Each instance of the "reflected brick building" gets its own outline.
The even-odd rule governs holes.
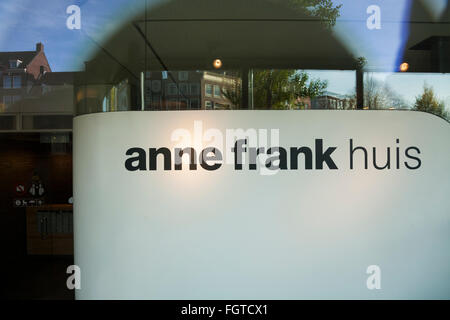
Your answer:
[[[0,130],[4,131],[71,130],[74,111],[73,104],[73,72],[52,72],[51,68],[44,51],[43,43],[37,43],[34,51],[0,52]]]
[[[341,110],[356,109],[356,102],[354,98],[353,99],[349,97],[331,92],[327,91],[322,95],[311,99],[311,109],[330,109]]]
[[[47,72],[52,72],[44,52],[44,47],[42,43],[37,43],[35,51],[0,52],[0,73],[1,77],[0,82],[0,111],[5,112],[11,111],[10,109],[12,105],[22,99],[30,90],[34,83],[38,80]]]

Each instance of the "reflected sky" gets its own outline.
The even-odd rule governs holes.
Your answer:
[[[48,0],[44,1],[24,0],[1,0],[0,5],[0,51],[21,51],[34,50],[35,43],[43,42],[45,46],[45,52],[53,71],[74,71],[81,70],[86,60],[97,47],[97,46],[90,38],[100,42],[113,32],[124,22],[140,10],[140,6],[132,4],[133,2],[139,4],[144,2],[140,0]],[[67,16],[66,11],[67,7],[74,4],[81,8],[82,24],[82,30],[69,30],[66,26]]]
[[[408,104],[413,105],[416,97],[420,94],[422,94],[424,85],[432,87],[439,101],[443,101],[447,109],[450,110],[450,74],[430,73],[373,73],[374,77],[385,84],[396,92],[401,94],[402,96]]]
[[[320,70],[306,70],[307,73],[314,79],[328,80],[328,84],[327,91],[329,91],[341,95],[352,95],[355,93],[356,81],[356,73],[353,71],[342,71]]]
[[[442,14],[444,11],[448,2],[448,0],[422,0],[426,6],[427,9],[430,13],[433,16],[434,20],[438,20],[441,18]]]
[[[365,57],[368,62],[366,66],[369,70],[378,66],[383,66],[392,71],[396,71],[401,63],[401,56],[405,46],[408,36],[408,24],[403,23],[409,19],[412,0],[379,1],[363,0],[359,1],[349,0],[341,0],[342,6],[341,15],[338,19],[334,29],[334,33],[339,40],[357,57]],[[381,24],[381,28],[370,30],[367,26],[367,19],[371,14],[367,14],[367,8],[376,3],[380,8]]]
[[[2,0],[0,4],[0,18],[2,22],[0,29],[0,51],[26,50],[31,47],[37,42],[42,41],[46,44],[46,52],[55,71],[68,71],[81,66],[84,59],[96,46],[86,35],[100,43],[132,16],[143,10],[144,0],[48,0],[44,1],[24,0]],[[403,49],[407,36],[407,24],[403,23],[409,15],[411,0],[383,1],[381,7],[382,26],[380,30],[370,30],[366,27],[367,13],[367,7],[374,3],[370,0],[341,0],[334,3],[342,5],[334,31],[336,36],[356,57],[363,56],[369,60],[368,68],[372,65],[383,65],[395,71],[401,61],[399,56]],[[67,30],[66,25],[66,8],[73,3],[81,7],[82,13],[82,30]],[[163,2],[162,0],[148,0],[148,6]]]
[[[432,73],[402,73],[394,72],[390,73],[376,72],[370,72],[365,75],[370,76],[379,82],[381,86],[385,85],[396,93],[411,107],[414,106],[415,98],[423,93],[424,86],[432,87],[439,101],[444,102],[446,109],[450,111],[450,74]],[[355,73],[350,71],[328,71],[306,70],[314,78],[318,78],[329,81],[327,91],[341,95],[349,95],[354,94],[356,84]]]

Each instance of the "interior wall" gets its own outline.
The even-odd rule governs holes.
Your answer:
[[[21,134],[0,134],[0,182],[0,218],[3,227],[0,233],[2,251],[7,257],[26,255],[26,232],[25,207],[14,207],[14,198],[32,198],[33,196],[28,192],[31,185],[34,172],[38,174],[45,187],[44,200],[46,204],[56,204],[67,203],[72,194],[72,143],[53,144],[40,142],[40,133],[23,133]],[[17,184],[24,184],[26,195],[18,195],[15,190]]]

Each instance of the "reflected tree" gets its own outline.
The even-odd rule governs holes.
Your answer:
[[[286,3],[287,1],[288,6],[295,10],[305,13],[312,17],[320,20],[325,27],[330,28],[334,26],[336,22],[336,20],[340,15],[339,11],[343,4],[336,4],[329,0],[271,0],[272,2],[277,3]]]
[[[266,70],[253,70],[253,93],[254,105],[256,108],[271,109],[284,109],[291,108],[299,98],[313,98],[324,93],[328,85],[326,81],[322,81],[319,79],[310,79],[309,75],[304,71],[290,70],[282,70],[266,69]],[[330,0],[268,0],[274,3],[286,5],[292,9],[312,18],[320,20],[325,28],[330,28],[334,26],[339,15],[342,4],[337,4]],[[236,80],[234,85],[223,90],[223,94],[235,107],[240,108],[242,95],[242,83]]]
[[[384,87],[382,83],[374,78],[371,74],[365,78],[364,85],[364,106],[369,109],[383,109],[387,107],[386,102],[386,97],[384,93]]]
[[[412,109],[417,111],[421,111],[431,113],[443,118],[450,120],[450,114],[446,111],[445,106],[443,102],[438,100],[438,99],[435,95],[433,88],[426,85],[424,85],[423,92],[422,94],[416,97],[415,103]]]
[[[242,99],[242,72],[238,71],[230,72],[229,71],[229,75],[232,75],[231,80],[227,82],[223,81],[221,89],[222,96],[226,98],[230,102],[229,109],[241,109]]]
[[[259,109],[289,109],[295,106],[299,98],[308,98],[312,99],[323,94],[328,85],[327,81],[316,79],[311,79],[308,73],[304,71],[292,70],[286,70],[269,69],[265,70],[253,70],[253,84],[254,106]],[[241,103],[242,91],[240,81],[236,80],[233,85],[223,89],[222,93],[235,107],[239,108]],[[237,74],[236,79],[241,78]]]
[[[374,78],[372,74],[368,74],[365,78],[364,85],[364,106],[369,109],[373,110],[380,109],[408,109],[408,104],[404,101],[402,97],[395,92],[385,83]]]

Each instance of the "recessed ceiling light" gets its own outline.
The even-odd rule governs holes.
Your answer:
[[[216,59],[213,61],[213,65],[215,69],[220,69],[222,66],[222,61],[220,59]]]
[[[400,67],[400,71],[402,72],[406,72],[409,68],[409,64],[405,62],[401,64]]]

